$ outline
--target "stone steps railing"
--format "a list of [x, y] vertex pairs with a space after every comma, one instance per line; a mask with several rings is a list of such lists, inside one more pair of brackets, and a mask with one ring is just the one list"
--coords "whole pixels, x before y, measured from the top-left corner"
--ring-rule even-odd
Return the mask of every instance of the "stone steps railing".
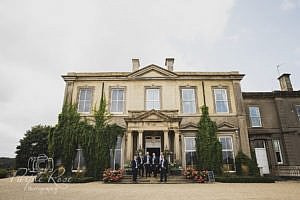
[[273, 172], [274, 171], [276, 176], [294, 177], [300, 177], [300, 166], [277, 166], [273, 168]]

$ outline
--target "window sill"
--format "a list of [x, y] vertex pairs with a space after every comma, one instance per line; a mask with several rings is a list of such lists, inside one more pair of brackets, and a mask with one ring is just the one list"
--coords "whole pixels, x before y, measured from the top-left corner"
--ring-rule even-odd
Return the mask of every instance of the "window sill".
[[263, 128], [263, 126], [251, 126], [251, 128], [258, 129]]
[[215, 112], [215, 114], [222, 115], [226, 115], [231, 113], [229, 112]]
[[79, 116], [88, 116], [93, 115], [89, 112], [77, 112], [81, 115]]
[[123, 115], [125, 113], [123, 112], [110, 112], [111, 115]]
[[128, 114], [122, 113], [111, 113], [109, 114], [113, 117], [121, 117], [128, 116]]

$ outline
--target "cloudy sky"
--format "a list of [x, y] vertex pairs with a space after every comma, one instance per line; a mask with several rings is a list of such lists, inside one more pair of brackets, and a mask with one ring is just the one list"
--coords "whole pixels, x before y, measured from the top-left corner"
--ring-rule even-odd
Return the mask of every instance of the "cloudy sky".
[[300, 0], [155, 0], [151, 1], [141, 0], [86, 0], [82, 1], [68, 0], [0, 0], [0, 156], [14, 156], [15, 148], [23, 134], [34, 125], [41, 124], [54, 125], [57, 121], [57, 114], [61, 111], [64, 89], [64, 84], [61, 75], [71, 71], [81, 72], [108, 71], [131, 71], [131, 58], [140, 58], [143, 66], [150, 64], [163, 65], [165, 57], [175, 57], [175, 71], [226, 71], [237, 70], [247, 75], [242, 82], [243, 91], [268, 91], [280, 89], [277, 81], [278, 73], [276, 69], [276, 64], [281, 64], [280, 73], [287, 72], [292, 73], [292, 82], [296, 90], [300, 89]]

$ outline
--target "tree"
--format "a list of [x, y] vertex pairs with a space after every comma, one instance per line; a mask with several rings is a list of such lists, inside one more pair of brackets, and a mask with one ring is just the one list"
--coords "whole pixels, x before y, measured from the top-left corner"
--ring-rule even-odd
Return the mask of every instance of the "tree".
[[[94, 164], [97, 169], [94, 174], [95, 177], [100, 177], [98, 176], [103, 174], [101, 173], [106, 169], [110, 167], [110, 149], [114, 149], [117, 141], [118, 136], [123, 134], [124, 130], [122, 128], [115, 124], [108, 124], [108, 119], [109, 121], [110, 116], [106, 109], [106, 101], [104, 93], [102, 92], [99, 109], [95, 111], [95, 124], [94, 135], [93, 135], [95, 143], [94, 146]], [[102, 91], [104, 91], [103, 88]]]
[[201, 107], [202, 113], [202, 115], [198, 124], [198, 131], [196, 137], [196, 148], [197, 166], [197, 170], [201, 170], [205, 169], [212, 170], [217, 174], [221, 173], [222, 159], [222, 149], [221, 144], [218, 140], [217, 135], [217, 127], [215, 122], [210, 119], [208, 111], [208, 107], [205, 105]]
[[51, 131], [51, 126], [36, 125], [38, 126], [32, 126], [31, 130], [28, 130], [25, 134], [24, 138], [20, 140], [20, 145], [17, 146], [16, 157], [16, 168], [27, 168], [28, 159], [33, 156], [36, 157], [40, 154], [44, 154], [48, 155], [48, 136], [50, 129]]

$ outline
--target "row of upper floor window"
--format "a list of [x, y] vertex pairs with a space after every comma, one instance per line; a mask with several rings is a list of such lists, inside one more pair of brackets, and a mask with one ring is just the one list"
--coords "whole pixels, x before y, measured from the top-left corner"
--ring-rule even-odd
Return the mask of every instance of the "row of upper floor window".
[[[195, 87], [180, 87], [181, 112], [185, 114], [193, 114], [197, 113], [197, 96]], [[115, 114], [121, 114], [125, 113], [125, 109], [126, 97], [125, 88], [119, 87], [114, 88], [110, 88], [109, 109], [110, 113]], [[145, 92], [144, 109], [149, 110], [153, 109], [158, 110], [162, 109], [162, 103], [161, 87], [146, 87]], [[229, 100], [227, 88], [213, 88], [213, 91], [215, 110], [216, 113], [229, 113]], [[89, 113], [91, 112], [93, 93], [93, 88], [89, 87], [84, 88], [80, 88], [78, 98], [78, 112], [83, 113]]]
[[[261, 114], [260, 107], [258, 106], [249, 106], [248, 108], [249, 112], [249, 116], [250, 122], [251, 127], [263, 127], [262, 119]], [[295, 108], [296, 114], [300, 122], [300, 103], [299, 105], [295, 105]]]

